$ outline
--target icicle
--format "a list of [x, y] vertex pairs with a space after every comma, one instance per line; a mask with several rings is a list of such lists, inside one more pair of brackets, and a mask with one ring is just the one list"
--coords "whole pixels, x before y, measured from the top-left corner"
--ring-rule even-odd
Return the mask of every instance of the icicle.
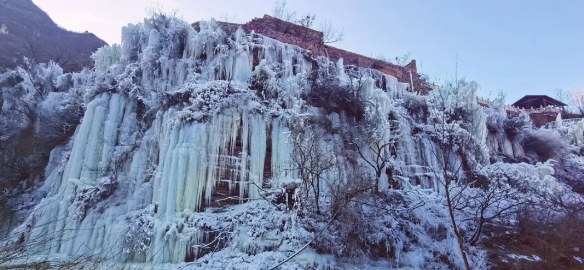
[[[290, 158], [292, 155], [292, 142], [290, 139], [290, 132], [286, 125], [286, 120], [281, 117], [275, 119], [272, 121], [271, 146], [271, 174], [272, 179], [277, 181], [282, 179], [293, 178], [291, 167], [291, 162]], [[280, 182], [276, 182], [273, 186], [279, 186]]]
[[251, 124], [250, 157], [249, 186], [249, 198], [254, 199], [260, 198], [259, 192], [263, 185], [264, 166], [265, 162], [267, 133], [265, 120], [263, 116], [259, 115], [252, 115], [250, 118], [252, 125]]
[[563, 125], [562, 120], [561, 113], [558, 113], [555, 121], [556, 128], [561, 128]]
[[111, 98], [109, 104], [109, 111], [104, 126], [102, 153], [101, 158], [99, 162], [98, 171], [100, 174], [100, 176], [106, 176], [108, 172], [108, 168], [111, 162], [115, 147], [117, 145], [118, 133], [118, 128], [122, 119], [126, 101], [124, 97], [118, 94], [114, 94]]
[[578, 146], [580, 146], [584, 145], [584, 119], [583, 119], [578, 122], [577, 121], [576, 127], [573, 132], [575, 144]]
[[250, 133], [249, 128], [250, 126], [248, 116], [245, 112], [242, 116], [242, 134], [241, 136], [242, 146], [240, 164], [239, 163], [240, 171], [239, 195], [242, 196], [247, 193], [247, 185], [243, 183], [244, 179], [247, 179], [248, 175], [248, 153], [249, 137]]
[[189, 155], [190, 165], [187, 175], [186, 185], [184, 195], [184, 202], [183, 209], [191, 209], [199, 212], [202, 201], [202, 195], [205, 189], [205, 181], [203, 181], [211, 168], [207, 167], [208, 162], [208, 158], [206, 146], [208, 143], [208, 126], [203, 124], [194, 124], [191, 134], [190, 140], [192, 144]]

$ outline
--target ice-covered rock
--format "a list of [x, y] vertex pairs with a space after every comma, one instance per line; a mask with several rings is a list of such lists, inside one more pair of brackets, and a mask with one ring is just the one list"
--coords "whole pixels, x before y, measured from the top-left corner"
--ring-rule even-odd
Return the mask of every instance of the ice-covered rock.
[[[375, 161], [388, 160], [378, 167], [381, 191], [391, 194], [390, 189], [400, 187], [408, 191], [400, 201], [422, 205], [408, 210], [412, 218], [381, 216], [371, 205], [362, 207], [363, 214], [378, 215], [371, 223], [386, 227], [366, 236], [368, 244], [384, 245], [395, 254], [388, 265], [422, 268], [434, 262], [430, 250], [459, 263], [452, 234], [432, 239], [422, 228], [447, 224], [446, 212], [438, 197], [444, 190], [445, 175], [463, 180], [471, 170], [521, 186], [534, 186], [541, 190], [552, 191], [558, 189], [551, 163], [529, 164], [490, 163], [493, 153], [518, 157], [522, 155], [518, 139], [506, 133], [503, 123], [508, 118], [495, 109], [481, 107], [475, 102], [477, 86], [474, 82], [456, 89], [440, 88], [423, 97], [408, 91], [408, 85], [389, 75], [360, 67], [344, 67], [342, 59], [334, 63], [325, 57], [313, 57], [308, 51], [253, 33], [245, 33], [240, 29], [228, 36], [214, 21], [200, 23], [200, 31], [195, 31], [188, 23], [178, 20], [160, 21], [151, 19], [122, 28], [122, 44], [100, 48], [93, 56], [95, 69], [65, 77], [54, 67], [57, 88], [63, 88], [72, 80], [71, 95], [84, 99], [85, 113], [69, 143], [53, 150], [43, 187], [47, 195], [5, 243], [26, 242], [26, 252], [45, 255], [84, 256], [122, 262], [145, 263], [183, 263], [202, 258], [197, 264], [188, 264], [195, 269], [228, 263], [235, 269], [267, 267], [285, 259], [289, 253], [311, 240], [317, 229], [299, 226], [298, 213], [274, 210], [270, 192], [277, 190], [293, 191], [307, 185], [300, 178], [299, 163], [292, 160], [298, 153], [295, 143], [319, 138], [314, 148], [319, 155], [303, 164], [312, 170], [322, 160], [346, 164], [322, 173], [323, 181], [312, 187], [323, 191], [322, 200], [330, 206], [336, 186], [352, 186], [349, 164], [370, 169]], [[336, 111], [327, 111], [314, 105], [309, 97], [314, 85], [331, 80], [350, 97], [364, 102], [359, 116], [351, 115], [343, 108]], [[334, 258], [309, 249], [292, 263], [299, 268], [334, 265]], [[582, 145], [583, 122], [579, 122], [573, 133], [577, 145]], [[358, 150], [362, 160], [355, 161], [340, 154]], [[50, 93], [45, 102], [54, 104], [65, 94]], [[35, 91], [32, 81], [22, 81], [24, 90]], [[313, 137], [301, 138], [295, 130], [308, 130]], [[355, 128], [358, 116], [369, 123]], [[398, 231], [406, 225], [414, 233]], [[340, 135], [351, 132], [351, 142]], [[486, 129], [490, 118], [496, 128]], [[443, 143], [453, 141], [446, 151]], [[293, 196], [313, 196], [307, 192]], [[417, 244], [407, 243], [414, 236]], [[381, 89], [378, 79], [386, 82]], [[220, 258], [211, 258], [215, 251]], [[483, 254], [473, 248], [473, 254]]]

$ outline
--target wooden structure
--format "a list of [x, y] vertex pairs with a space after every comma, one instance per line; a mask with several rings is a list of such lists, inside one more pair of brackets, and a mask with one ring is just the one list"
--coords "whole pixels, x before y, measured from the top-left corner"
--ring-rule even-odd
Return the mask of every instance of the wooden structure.
[[531, 109], [551, 107], [564, 108], [562, 107], [567, 106], [567, 104], [552, 98], [546, 95], [527, 95], [512, 104], [513, 108], [514, 107], [525, 109]]

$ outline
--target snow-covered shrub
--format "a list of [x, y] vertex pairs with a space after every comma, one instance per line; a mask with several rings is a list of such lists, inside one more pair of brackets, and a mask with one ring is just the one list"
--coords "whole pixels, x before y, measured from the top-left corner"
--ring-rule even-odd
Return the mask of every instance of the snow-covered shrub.
[[[31, 61], [25, 61], [25, 66], [10, 70], [0, 76], [1, 105], [0, 116], [0, 142], [1, 146], [0, 157], [4, 162], [0, 162], [0, 189], [6, 185], [28, 187], [42, 179], [43, 168], [46, 164], [49, 153], [55, 146], [65, 141], [73, 132], [76, 125], [81, 117], [83, 103], [78, 92], [80, 88], [84, 91], [83, 85], [78, 84], [72, 79], [80, 77], [69, 74], [63, 74], [63, 70], [55, 63], [48, 63], [36, 64]], [[22, 170], [10, 161], [26, 160], [28, 169]]]
[[524, 163], [513, 164], [499, 162], [485, 166], [476, 173], [469, 185], [459, 185], [453, 186], [453, 192], [459, 195], [451, 202], [455, 205], [456, 214], [466, 222], [462, 228], [467, 234], [466, 238], [472, 246], [477, 243], [488, 226], [505, 226], [514, 225], [508, 221], [514, 219], [519, 211], [527, 205], [540, 203], [547, 196], [553, 196], [560, 193], [562, 189], [554, 177], [554, 171], [550, 163], [532, 165]]
[[305, 99], [309, 105], [320, 108], [322, 108], [328, 113], [338, 113], [345, 112], [348, 117], [354, 117], [359, 121], [365, 116], [365, 102], [354, 87], [343, 84], [335, 77], [326, 77], [316, 81], [308, 92], [304, 94], [303, 99]]
[[504, 121], [506, 120], [506, 117], [501, 117], [501, 115], [499, 114], [490, 114], [487, 119], [487, 123], [486, 121], [488, 131], [492, 134], [494, 134], [498, 133], [502, 130], [503, 130]]
[[76, 208], [75, 214], [79, 220], [83, 220], [87, 214], [90, 209], [94, 209], [98, 207], [100, 202], [101, 202], [112, 196], [118, 187], [118, 183], [111, 177], [103, 177], [97, 181], [96, 185], [85, 184], [82, 180], [71, 180], [77, 187], [75, 198], [72, 199], [72, 205]]
[[418, 95], [413, 93], [406, 92], [403, 96], [403, 106], [408, 110], [408, 114], [416, 117], [417, 121], [424, 122], [428, 115], [428, 104], [425, 96]]
[[258, 97], [246, 90], [240, 83], [232, 83], [225, 81], [215, 81], [204, 84], [195, 84], [186, 86], [185, 92], [175, 92], [166, 94], [162, 106], [166, 108], [173, 106], [183, 107], [177, 114], [175, 124], [180, 124], [195, 121], [203, 121], [225, 109], [232, 108], [253, 110], [251, 109], [262, 109], [256, 101]]
[[507, 136], [511, 137], [515, 136], [521, 132], [522, 132], [531, 128], [533, 124], [532, 123], [531, 119], [528, 114], [524, 113], [522, 113], [517, 116], [509, 118], [507, 118], [504, 122], [503, 127], [507, 135]]
[[257, 91], [258, 95], [264, 99], [276, 99], [280, 98], [276, 86], [276, 73], [266, 66], [265, 59], [256, 68], [253, 74], [249, 80], [249, 89]]
[[584, 195], [584, 157], [577, 155], [573, 154], [569, 154], [562, 157], [556, 164], [556, 166], [554, 166], [556, 178], [567, 184], [576, 192], [580, 194]]
[[100, 48], [90, 56], [93, 61], [95, 70], [99, 72], [105, 72], [111, 66], [120, 62], [122, 54], [122, 48], [119, 44], [114, 44], [110, 46], [106, 45]]
[[155, 205], [151, 204], [144, 209], [128, 217], [128, 228], [124, 238], [124, 252], [130, 254], [142, 254], [150, 247], [155, 233], [154, 229], [155, 225]]
[[522, 134], [522, 144], [526, 154], [536, 161], [546, 161], [550, 159], [555, 159], [557, 160], [570, 151], [569, 145], [559, 132], [555, 130], [539, 129], [535, 130], [531, 130]]
[[[448, 213], [439, 201], [443, 200], [438, 196], [421, 193], [416, 189], [411, 192], [393, 191], [374, 195], [370, 194], [353, 198], [346, 208], [330, 225], [315, 242], [314, 248], [318, 251], [332, 254], [344, 261], [349, 261], [355, 264], [364, 264], [368, 258], [387, 262], [390, 268], [408, 267], [416, 267], [424, 269], [442, 269], [446, 264], [448, 269], [461, 268], [462, 263], [455, 238], [450, 229]], [[468, 253], [473, 265], [477, 267], [486, 264], [483, 252], [474, 248], [469, 248]], [[319, 224], [323, 227], [327, 220], [321, 220]], [[414, 253], [417, 258], [413, 259]]]
[[38, 120], [35, 125], [35, 132], [38, 138], [40, 138], [47, 142], [51, 140], [59, 137], [65, 134], [71, 134], [74, 127], [82, 116], [81, 101], [74, 96], [66, 93], [58, 92], [52, 92], [37, 106], [38, 114]]
[[27, 59], [24, 66], [16, 69], [23, 81], [20, 83], [20, 87], [28, 94], [40, 98], [44, 98], [51, 92], [56, 91], [57, 78], [63, 74], [63, 69], [57, 64], [53, 62], [37, 64]]

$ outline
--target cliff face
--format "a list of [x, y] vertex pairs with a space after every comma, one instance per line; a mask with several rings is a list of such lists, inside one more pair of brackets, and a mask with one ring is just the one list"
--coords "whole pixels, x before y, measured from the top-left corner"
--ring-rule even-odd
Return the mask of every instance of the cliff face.
[[[488, 215], [532, 200], [536, 194], [554, 194], [560, 190], [547, 149], [568, 144], [584, 150], [584, 121], [553, 134], [532, 130], [528, 115], [509, 119], [503, 108], [480, 107], [476, 101], [476, 82], [454, 88], [439, 88], [424, 96], [406, 90], [408, 85], [383, 72], [343, 64], [262, 35], [237, 29], [228, 34], [213, 21], [200, 23], [195, 31], [187, 22], [160, 17], [122, 28], [122, 46], [101, 47], [93, 56], [95, 68], [68, 75], [55, 65], [38, 65], [37, 80], [19, 70], [0, 75], [0, 83], [11, 75], [14, 82], [2, 89], [7, 94], [0, 117], [0, 140], [12, 140], [16, 136], [11, 130], [33, 126], [38, 134], [61, 135], [71, 123], [64, 118], [62, 127], [42, 126], [82, 107], [83, 117], [70, 139], [51, 150], [44, 174], [8, 206], [19, 214], [18, 226], [0, 240], [0, 267], [12, 267], [24, 260], [48, 261], [85, 259], [86, 268], [103, 269], [132, 268], [185, 269], [269, 269], [283, 261], [282, 269], [362, 269], [377, 265], [387, 268], [430, 269], [462, 269], [458, 241], [451, 229], [451, 221], [445, 201], [446, 179], [459, 179], [450, 190], [470, 206], [455, 211], [466, 236], [479, 232], [476, 211], [483, 205], [471, 200], [501, 193], [501, 203], [488, 206]], [[486, 252], [482, 245], [467, 245], [472, 269], [487, 269]], [[584, 178], [584, 157], [570, 153], [564, 169], [579, 180]], [[25, 127], [26, 105], [42, 118], [29, 118]], [[523, 144], [521, 138], [528, 137], [539, 143]]]
[[[284, 43], [296, 45], [304, 49], [309, 50], [316, 56], [323, 56], [335, 61], [343, 58], [343, 64], [374, 69], [396, 78], [399, 82], [411, 84], [409, 89], [426, 95], [432, 88], [421, 80], [420, 76], [417, 72], [416, 61], [413, 60], [405, 66], [401, 66], [351, 52], [325, 44], [324, 37], [322, 32], [288, 22], [279, 19], [265, 14], [262, 18], [255, 18], [249, 22], [242, 24], [219, 22], [218, 23], [222, 29], [227, 32], [233, 33], [240, 27], [246, 32], [254, 32], [275, 39]], [[199, 23], [195, 22], [193, 26], [197, 31], [199, 28]]]
[[24, 56], [39, 62], [55, 61], [67, 71], [76, 71], [91, 65], [90, 54], [99, 48], [108, 44], [91, 33], [77, 33], [65, 30], [54, 23], [50, 17], [30, 0], [0, 0], [0, 70], [14, 67], [21, 63]]

